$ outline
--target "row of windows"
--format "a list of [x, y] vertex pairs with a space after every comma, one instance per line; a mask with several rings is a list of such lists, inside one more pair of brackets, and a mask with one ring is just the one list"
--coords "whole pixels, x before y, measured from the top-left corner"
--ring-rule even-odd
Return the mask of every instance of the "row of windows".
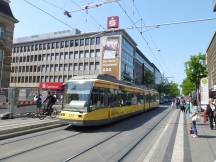
[[34, 66], [20, 66], [16, 68], [14, 67], [12, 67], [12, 72], [16, 73], [17, 72], [41, 72], [39, 71], [46, 72], [52, 72], [56, 71], [56, 72], [60, 71], [64, 71], [81, 70], [99, 70], [99, 62], [96, 62], [95, 65], [92, 61], [90, 64], [86, 63], [82, 64], [84, 63], [64, 64], [60, 64], [50, 65]]
[[87, 49], [84, 53], [84, 51], [79, 51], [79, 54], [78, 51], [72, 52], [67, 52], [55, 53], [39, 55], [34, 55], [19, 57], [13, 57], [12, 61], [13, 63], [18, 62], [25, 62], [40, 61], [57, 60], [74, 59], [85, 58], [89, 58], [100, 57], [100, 51], [98, 48], [96, 51], [92, 50], [88, 51]]
[[100, 37], [95, 37], [97, 38], [87, 38], [83, 39], [69, 40], [57, 42], [45, 43], [35, 44], [23, 46], [15, 47], [13, 49], [13, 53], [24, 52], [36, 51], [41, 50], [53, 49], [60, 48], [74, 47], [88, 45], [96, 45], [100, 44]]
[[91, 96], [89, 106], [90, 111], [92, 111], [99, 108], [108, 107], [113, 107], [124, 106], [141, 104], [157, 101], [155, 100], [159, 97], [157, 96], [145, 95], [141, 93], [136, 93], [136, 94], [120, 90], [114, 89], [110, 89], [94, 87]]
[[66, 75], [64, 76], [41, 76], [43, 77], [37, 76], [32, 76], [26, 77], [28, 76], [24, 77], [24, 76], [22, 77], [18, 76], [20, 77], [11, 77], [11, 83], [31, 83], [46, 82], [65, 82], [73, 77], [71, 76], [73, 75], [66, 76]]
[[0, 40], [4, 38], [5, 34], [5, 30], [3, 26], [0, 25]]

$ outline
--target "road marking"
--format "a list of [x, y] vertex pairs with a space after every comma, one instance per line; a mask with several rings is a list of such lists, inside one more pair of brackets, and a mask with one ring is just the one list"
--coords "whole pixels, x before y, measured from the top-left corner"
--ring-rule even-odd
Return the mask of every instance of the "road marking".
[[184, 160], [184, 116], [182, 111], [180, 115], [177, 131], [176, 136], [176, 137], [174, 145], [173, 153], [172, 155], [171, 162], [183, 162]]
[[152, 158], [155, 158], [153, 156], [156, 151], [160, 146], [159, 147], [160, 141], [161, 141], [163, 136], [167, 130], [170, 125], [169, 122], [170, 124], [173, 119], [171, 116], [170, 118], [162, 132], [160, 134], [156, 141], [151, 149], [145, 157], [143, 161], [144, 162], [148, 162], [152, 161]]

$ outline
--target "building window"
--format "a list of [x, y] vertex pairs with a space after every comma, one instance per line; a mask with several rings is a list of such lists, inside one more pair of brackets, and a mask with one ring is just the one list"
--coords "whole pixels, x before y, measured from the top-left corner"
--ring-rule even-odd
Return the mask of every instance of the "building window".
[[74, 70], [78, 71], [76, 70], [78, 70], [78, 66], [76, 62], [74, 65]]
[[83, 70], [83, 63], [80, 63], [79, 66], [79, 70]]
[[84, 52], [82, 51], [80, 51], [80, 58], [84, 58]]
[[56, 72], [59, 71], [58, 64], [55, 65], [55, 70]]
[[49, 65], [46, 65], [46, 72], [49, 72]]
[[55, 42], [52, 42], [52, 44], [51, 48], [54, 49], [55, 47]]
[[90, 70], [95, 70], [94, 63], [90, 63]]
[[70, 52], [69, 55], [69, 59], [73, 59], [73, 52]]
[[78, 51], [75, 51], [74, 56], [75, 59], [78, 59], [79, 58]]
[[2, 62], [4, 58], [4, 50], [0, 48], [0, 61]]
[[96, 57], [95, 56], [94, 50], [91, 50], [90, 53], [90, 57], [92, 58]]
[[100, 37], [97, 37], [96, 40], [96, 45], [100, 44]]
[[85, 58], [89, 58], [89, 51], [85, 51]]
[[95, 44], [95, 38], [91, 38], [90, 40], [90, 44], [93, 45]]
[[100, 57], [100, 50], [96, 50], [96, 57]]
[[68, 64], [65, 64], [64, 67], [64, 71], [68, 71]]
[[64, 69], [63, 68], [63, 64], [60, 64], [59, 67], [59, 71], [63, 71]]
[[68, 80], [67, 76], [64, 76], [63, 78], [63, 82], [66, 82]]
[[89, 70], [88, 65], [88, 63], [85, 63], [84, 66], [84, 70]]
[[53, 52], [51, 55], [51, 60], [55, 60], [55, 56]]
[[79, 40], [75, 40], [75, 47], [78, 46], [79, 46]]
[[41, 78], [41, 82], [45, 82], [45, 77], [43, 75]]
[[45, 82], [49, 82], [49, 77], [47, 76], [46, 75]]
[[64, 54], [62, 53], [60, 53], [60, 60], [64, 60]]
[[52, 75], [50, 78], [50, 82], [54, 82], [54, 77]]
[[42, 50], [42, 44], [39, 44], [39, 50]]
[[59, 78], [59, 82], [63, 82], [63, 77], [61, 75]]
[[72, 71], [73, 69], [73, 64], [69, 64], [69, 71]]
[[38, 44], [36, 44], [35, 47], [35, 51], [39, 50], [38, 49]]
[[65, 59], [69, 59], [69, 56], [68, 52], [65, 52]]
[[69, 41], [65, 41], [65, 47], [69, 47]]
[[5, 34], [5, 30], [3, 26], [0, 25], [0, 39], [3, 39]]
[[80, 46], [83, 46], [84, 44], [84, 39], [80, 39]]
[[24, 52], [28, 51], [27, 50], [26, 46], [24, 46]]
[[54, 78], [54, 82], [58, 82], [58, 76], [55, 76]]
[[50, 54], [47, 54], [47, 60], [51, 60], [51, 58]]
[[53, 72], [55, 71], [54, 66], [55, 65], [50, 65], [50, 71]]
[[46, 46], [47, 47], [45, 42], [43, 45], [43, 50], [46, 50]]
[[99, 70], [100, 66], [99, 68], [99, 62], [96, 62], [95, 65], [96, 70]]
[[64, 48], [64, 41], [61, 41], [60, 46], [62, 48]]
[[42, 65], [42, 71], [45, 72], [46, 70], [46, 66], [44, 65]]
[[59, 60], [59, 53], [56, 53], [55, 56], [55, 60]]
[[28, 45], [27, 50], [29, 53], [30, 49], [30, 45]]
[[51, 43], [47, 43], [47, 49], [50, 49], [51, 47]]
[[85, 45], [89, 45], [90, 44], [90, 40], [91, 39], [87, 38], [85, 40]]
[[70, 40], [70, 47], [73, 47], [74, 45], [74, 41], [72, 40]]
[[60, 43], [58, 42], [56, 42], [56, 48], [59, 48], [60, 47]]

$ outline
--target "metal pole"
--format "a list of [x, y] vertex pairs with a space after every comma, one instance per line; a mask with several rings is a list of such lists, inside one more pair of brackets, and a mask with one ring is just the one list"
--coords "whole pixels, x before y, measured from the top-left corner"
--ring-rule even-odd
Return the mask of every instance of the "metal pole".
[[0, 88], [2, 88], [2, 76], [3, 70], [4, 64], [3, 66], [4, 62], [4, 50], [2, 50], [2, 53], [1, 58], [2, 56], [1, 65], [1, 69], [0, 82]]

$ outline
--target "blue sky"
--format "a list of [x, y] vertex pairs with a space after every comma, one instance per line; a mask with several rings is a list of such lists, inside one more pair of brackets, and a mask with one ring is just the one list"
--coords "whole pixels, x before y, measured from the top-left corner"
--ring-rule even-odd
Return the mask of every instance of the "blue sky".
[[[216, 30], [216, 20], [204, 22], [177, 25], [162, 27], [145, 32], [143, 34], [145, 38], [148, 42], [152, 50], [149, 50], [146, 44], [136, 30], [127, 30], [129, 33], [137, 43], [139, 48], [143, 51], [145, 55], [151, 61], [168, 77], [174, 77], [168, 79], [174, 81], [180, 84], [185, 77], [184, 68], [184, 62], [188, 60], [190, 56], [199, 52], [205, 53], [213, 34]], [[141, 15], [145, 24], [147, 25], [178, 21], [190, 20], [204, 18], [216, 17], [216, 13], [213, 12], [212, 0], [199, 1], [195, 0], [148, 0], [134, 0], [135, 4]], [[64, 10], [72, 11], [73, 10], [80, 9], [71, 2], [75, 1], [81, 5], [91, 2], [97, 2], [100, 0], [32, 0], [28, 0], [43, 9], [75, 28], [79, 28], [81, 31], [85, 32], [102, 30], [98, 24], [106, 27], [106, 17], [116, 15], [120, 17], [120, 27], [125, 28], [132, 25], [127, 17], [116, 3], [108, 4], [96, 9], [92, 9], [88, 11], [97, 21], [99, 23], [95, 23], [85, 12], [77, 12], [72, 14], [72, 18], [68, 18], [63, 15]], [[18, 37], [44, 33], [49, 32], [70, 29], [37, 9], [34, 8], [22, 0], [11, 0], [11, 7], [15, 16], [20, 22], [15, 26], [14, 37]], [[138, 21], [140, 17], [133, 6], [133, 0], [121, 0], [120, 3], [127, 11], [130, 16], [134, 21]], [[59, 6], [59, 8], [56, 8], [46, 2], [46, 1], [51, 2]], [[161, 52], [156, 52], [158, 48]]]

